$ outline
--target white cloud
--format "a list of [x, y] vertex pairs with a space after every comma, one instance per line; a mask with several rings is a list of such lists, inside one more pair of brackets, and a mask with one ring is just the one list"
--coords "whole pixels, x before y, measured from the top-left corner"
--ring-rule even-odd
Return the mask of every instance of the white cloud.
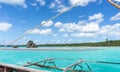
[[13, 5], [18, 5], [23, 7], [24, 8], [28, 7], [27, 6], [25, 2], [25, 0], [0, 0], [0, 3], [3, 3]]
[[46, 30], [42, 30], [41, 29], [40, 34], [48, 35], [46, 34], [51, 34], [52, 33], [52, 29], [44, 29]]
[[116, 20], [120, 20], [120, 12], [115, 15], [116, 16], [111, 17], [110, 21], [111, 20], [112, 21]]
[[31, 30], [27, 31], [26, 33], [27, 33], [31, 32], [31, 35], [32, 34], [40, 34], [41, 30], [37, 29], [35, 29], [34, 31], [33, 29], [32, 33]]
[[78, 17], [81, 18], [85, 17], [85, 15], [81, 15], [81, 16]]
[[42, 26], [48, 27], [52, 25], [53, 25], [53, 21], [50, 21], [45, 24], [43, 24], [47, 21], [43, 21], [40, 23], [44, 25]]
[[65, 29], [63, 28], [61, 28], [57, 31], [61, 32], [65, 32]]
[[70, 0], [71, 4], [73, 5], [79, 2], [78, 6], [79, 5], [82, 6], [86, 6], [87, 5], [91, 2], [95, 2], [97, 0]]
[[59, 32], [65, 32], [63, 33], [68, 32], [72, 35], [71, 36], [77, 37], [77, 36], [81, 37], [85, 36], [84, 37], [92, 36], [96, 37], [94, 35], [96, 34], [97, 36], [98, 31], [99, 33], [101, 29], [99, 25], [104, 19], [104, 15], [100, 13], [96, 13], [98, 14], [94, 14], [90, 16], [89, 16], [88, 20], [78, 21], [78, 23], [63, 23], [59, 22], [55, 23], [55, 25], [53, 26], [57, 27]]
[[67, 5], [66, 6], [62, 0], [54, 0], [54, 2], [52, 3], [50, 3], [49, 8], [50, 8], [56, 11], [57, 12], [62, 12], [68, 9], [71, 5], [75, 5], [76, 3], [81, 2], [77, 5], [83, 6], [86, 6], [87, 5], [91, 2], [96, 2], [96, 0], [68, 0], [68, 2], [71, 2]]
[[54, 2], [49, 5], [49, 9], [50, 8], [56, 11], [57, 12], [62, 12], [68, 9], [69, 6], [64, 5], [61, 0], [54, 0]]
[[63, 12], [67, 10], [68, 10], [69, 7], [66, 6], [62, 4], [61, 4], [57, 6], [57, 10], [55, 11], [59, 12]]
[[[53, 9], [57, 12], [62, 12], [66, 10], [71, 6], [69, 4], [68, 6], [64, 4], [61, 0], [55, 0], [54, 2], [50, 4], [49, 8]], [[76, 3], [80, 2], [79, 5], [81, 6], [85, 6], [89, 4], [91, 2], [95, 2], [97, 0], [70, 0], [68, 1], [72, 4], [71, 5], [77, 4]]]
[[102, 0], [98, 0], [100, 1], [96, 4], [100, 4], [104, 1]]
[[104, 16], [100, 13], [96, 14], [92, 15], [94, 16], [89, 16], [89, 20], [97, 20], [102, 18]]
[[51, 3], [49, 7], [49, 8], [53, 8], [51, 9], [55, 8], [55, 3]]
[[89, 32], [87, 33], [94, 32], [98, 32], [100, 29], [98, 24], [92, 23], [90, 23], [88, 24], [84, 26], [83, 26], [81, 31], [84, 32]]
[[5, 22], [1, 22], [0, 25], [0, 31], [4, 32], [9, 30], [12, 26], [12, 24]]
[[56, 43], [60, 43], [61, 41], [60, 40], [56, 40], [55, 44]]
[[68, 32], [70, 32], [79, 31], [81, 28], [82, 27], [74, 23], [65, 23], [64, 25], [63, 23], [63, 28]]
[[68, 34], [66, 33], [61, 36], [65, 37], [68, 37]]
[[61, 41], [60, 40], [56, 40], [52, 39], [51, 41], [55, 44], [56, 43], [61, 43]]
[[96, 36], [92, 33], [74, 33], [72, 34], [71, 35], [71, 36], [78, 37], [92, 37]]
[[54, 37], [58, 36], [56, 35], [58, 34], [53, 34]]
[[81, 26], [83, 26], [88, 23], [88, 22], [84, 20], [82, 21], [78, 21], [78, 23], [77, 24]]
[[120, 0], [114, 0], [119, 2], [120, 2]]
[[120, 32], [119, 34], [120, 30], [120, 23], [116, 23], [118, 24], [108, 25], [101, 27], [101, 29], [99, 33], [99, 34], [103, 35], [112, 36], [120, 36]]
[[[35, 29], [35, 30], [30, 33], [33, 34], [38, 34], [45, 35], [52, 34], [52, 29], [47, 29], [43, 30]], [[25, 32], [27, 33], [31, 31], [30, 29], [29, 31]]]
[[[49, 8], [53, 9], [57, 12], [62, 12], [66, 10], [70, 7], [70, 5], [66, 5], [60, 0], [55, 0], [54, 2], [50, 4]], [[70, 4], [73, 5], [79, 2], [80, 2], [79, 5], [81, 6], [85, 6], [89, 4], [91, 2], [95, 2], [97, 0], [69, 0]]]
[[89, 20], [92, 21], [93, 21], [99, 24], [99, 23], [103, 21], [104, 19], [103, 20], [104, 15], [100, 13], [96, 14], [92, 15], [94, 16], [89, 16]]
[[37, 3], [38, 1], [41, 6], [45, 5], [46, 1], [45, 3], [45, 0], [36, 0]]
[[60, 4], [61, 4], [61, 0], [55, 0], [55, 3]]
[[[99, 25], [99, 31], [95, 32], [82, 32], [72, 33], [71, 36], [76, 37], [102, 37], [100, 38], [104, 37], [108, 37], [112, 36], [110, 37], [120, 36], [120, 32], [119, 34], [120, 30], [120, 23], [116, 23], [118, 24], [108, 25], [107, 25], [100, 27]], [[93, 28], [95, 28], [94, 26]], [[86, 29], [87, 29], [87, 28], [86, 27]]]
[[71, 42], [72, 41], [71, 37], [69, 40], [68, 38], [68, 42]]
[[34, 6], [37, 6], [37, 3], [33, 3], [30, 5]]
[[77, 33], [81, 32], [85, 32], [89, 33], [94, 32], [98, 32], [100, 29], [99, 24], [104, 20], [103, 16], [104, 18], [104, 15], [100, 13], [96, 14], [95, 14], [91, 16], [89, 16], [88, 20], [79, 21], [78, 23], [64, 23], [64, 24], [60, 22], [55, 23], [55, 25], [54, 26], [60, 29], [58, 29], [59, 31], [60, 32], [66, 32], [64, 31], [69, 32], [79, 32]]
[[21, 23], [27, 23], [27, 21], [23, 20], [21, 20]]
[[57, 22], [53, 25], [58, 28], [62, 27], [63, 24], [61, 22]]

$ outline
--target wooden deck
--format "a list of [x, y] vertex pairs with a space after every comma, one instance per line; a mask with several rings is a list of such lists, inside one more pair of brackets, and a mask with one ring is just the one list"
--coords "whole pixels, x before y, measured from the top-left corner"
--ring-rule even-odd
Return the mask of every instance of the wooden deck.
[[49, 71], [40, 70], [29, 68], [21, 66], [18, 66], [11, 64], [0, 63], [0, 72], [47, 72]]

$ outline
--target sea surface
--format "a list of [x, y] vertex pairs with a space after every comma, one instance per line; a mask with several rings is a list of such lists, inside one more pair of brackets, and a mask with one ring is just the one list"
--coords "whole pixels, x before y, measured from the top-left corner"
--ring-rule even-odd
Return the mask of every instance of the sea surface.
[[[35, 62], [46, 59], [47, 58], [55, 58], [54, 63], [55, 61], [55, 63], [58, 67], [65, 68], [81, 59], [82, 58], [84, 60], [101, 61], [112, 62], [116, 62], [120, 63], [120, 47], [43, 47], [42, 48], [43, 49], [52, 49], [50, 48], [57, 49], [55, 50], [27, 50], [0, 50], [0, 62], [2, 62], [12, 64], [23, 66], [22, 65], [26, 64], [26, 62]], [[89, 62], [85, 62], [89, 65], [93, 72], [120, 72], [120, 64], [109, 64], [99, 63]], [[50, 71], [51, 72], [63, 72], [60, 70], [50, 69], [37, 67], [35, 66], [31, 66], [31, 68], [46, 70]], [[83, 69], [89, 70], [85, 64], [84, 62], [83, 65]], [[61, 49], [75, 49], [72, 51], [73, 50], [68, 51], [70, 50], [56, 50], [58, 49], [56, 48]], [[37, 49], [41, 49], [41, 46], [40, 48]], [[80, 67], [75, 68], [77, 69]], [[23, 49], [25, 48], [20, 48]], [[51, 65], [53, 64], [48, 64]], [[78, 50], [79, 49], [81, 50]]]

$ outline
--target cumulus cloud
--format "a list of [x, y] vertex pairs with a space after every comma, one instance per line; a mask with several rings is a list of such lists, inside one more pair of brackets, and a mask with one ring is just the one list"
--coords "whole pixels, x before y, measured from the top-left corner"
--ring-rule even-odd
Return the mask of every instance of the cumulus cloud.
[[99, 13], [97, 14], [92, 15], [94, 16], [89, 16], [89, 20], [91, 21], [95, 21], [94, 22], [99, 24], [101, 22], [105, 19], [102, 18], [104, 17], [103, 14]]
[[63, 23], [61, 22], [56, 22], [54, 25], [55, 27], [60, 28], [62, 27]]
[[120, 2], [120, 0], [114, 0], [119, 2]]
[[99, 25], [104, 19], [104, 15], [100, 13], [96, 13], [98, 14], [94, 14], [88, 17], [88, 20], [79, 21], [76, 23], [68, 23], [56, 22], [54, 26], [54, 27], [58, 28], [58, 32], [65, 32], [63, 33], [67, 32], [71, 34], [71, 36], [78, 37], [76, 36], [83, 37], [83, 36], [86, 37], [93, 36], [99, 32], [100, 32], [101, 29]]
[[66, 6], [62, 0], [54, 0], [54, 2], [50, 3], [49, 8], [53, 9], [57, 12], [62, 12], [68, 9], [71, 5], [75, 5], [76, 3], [81, 2], [77, 5], [83, 6], [86, 6], [87, 5], [91, 2], [95, 2], [97, 0], [68, 0], [69, 4], [67, 5]]
[[100, 28], [102, 29], [100, 30], [99, 34], [103, 35], [112, 36], [120, 36], [120, 32], [119, 34], [120, 30], [120, 23], [116, 23], [118, 24], [108, 25], [106, 25]]
[[60, 32], [76, 32], [81, 33], [79, 32], [89, 33], [98, 32], [100, 29], [99, 24], [104, 20], [103, 16], [104, 18], [104, 15], [100, 13], [96, 14], [95, 14], [91, 16], [89, 16], [88, 20], [78, 21], [78, 23], [63, 23], [59, 22], [55, 23], [55, 25], [54, 26], [60, 29], [57, 30]]
[[94, 16], [89, 16], [89, 20], [97, 20], [102, 18], [104, 16], [100, 13], [96, 14], [92, 15]]
[[[36, 29], [32, 31], [31, 34], [38, 34], [45, 35], [52, 34], [52, 29], [48, 29], [42, 30]], [[25, 32], [27, 33], [31, 31], [30, 29], [29, 31]]]
[[46, 30], [42, 30], [41, 29], [40, 34], [48, 35], [46, 34], [51, 34], [52, 33], [52, 29], [44, 29]]
[[58, 36], [56, 35], [58, 34], [53, 34], [54, 37]]
[[45, 24], [43, 24], [47, 21], [43, 21], [40, 23], [44, 25], [42, 26], [48, 27], [52, 25], [53, 25], [53, 21], [50, 21]]
[[12, 24], [5, 22], [1, 22], [0, 25], [0, 30], [1, 32], [5, 32], [9, 30], [12, 26]]
[[65, 37], [68, 37], [68, 34], [66, 33], [61, 36]]
[[116, 20], [120, 20], [120, 12], [118, 13], [112, 17], [111, 18], [110, 20], [112, 21]]
[[95, 2], [97, 0], [70, 0], [71, 4], [73, 5], [79, 2], [78, 6], [79, 5], [82, 6], [86, 6], [87, 5], [91, 2]]
[[38, 1], [41, 6], [45, 5], [46, 1], [45, 3], [45, 0], [36, 0], [37, 3]]
[[85, 17], [85, 15], [81, 15], [81, 16], [78, 17], [81, 18]]
[[104, 1], [102, 0], [98, 0], [100, 1], [96, 4], [100, 4]]
[[25, 2], [25, 0], [0, 0], [0, 3], [3, 3], [13, 5], [18, 5], [23, 7], [24, 8], [28, 7], [27, 6]]
[[32, 6], [37, 6], [37, 3], [31, 3]]
[[65, 29], [63, 28], [61, 28], [57, 31], [61, 32], [65, 32]]
[[53, 9], [57, 12], [62, 12], [68, 9], [68, 6], [64, 5], [61, 0], [55, 0], [54, 2], [50, 4], [49, 8]]
[[72, 41], [71, 37], [69, 40], [68, 38], [68, 42], [71, 42]]
[[78, 37], [94, 37], [94, 34], [92, 33], [74, 33], [72, 34], [71, 35], [71, 36]]
[[87, 33], [94, 32], [98, 32], [100, 29], [98, 24], [92, 23], [90, 23], [86, 25], [81, 28], [81, 31], [84, 32], [89, 32]]
[[68, 32], [70, 32], [79, 31], [81, 28], [82, 27], [75, 23], [65, 23], [64, 25], [63, 23], [63, 28]]
[[56, 4], [55, 6], [55, 3], [51, 3], [49, 7], [49, 8], [53, 8], [51, 9], [55, 8]]

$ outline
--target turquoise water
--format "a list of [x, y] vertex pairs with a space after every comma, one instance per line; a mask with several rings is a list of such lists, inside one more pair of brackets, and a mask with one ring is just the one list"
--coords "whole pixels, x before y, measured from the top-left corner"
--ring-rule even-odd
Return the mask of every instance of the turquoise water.
[[[16, 50], [12, 51], [14, 50], [0, 50], [0, 62], [3, 62], [11, 64], [22, 65], [26, 64], [26, 62], [35, 62], [41, 60], [42, 60], [49, 57], [50, 59], [50, 57], [54, 58], [69, 59], [74, 59], [72, 60], [55, 60], [56, 65], [60, 67], [64, 68], [70, 65], [75, 62], [81, 58], [83, 58], [85, 60], [94, 60], [101, 61], [116, 62], [120, 62], [120, 47], [99, 47], [100, 50], [85, 50], [79, 51], [81, 50], [77, 51], [39, 51], [41, 50], [37, 51], [35, 50], [31, 51], [27, 50], [22, 51]], [[120, 72], [120, 65], [104, 64], [93, 63], [87, 62], [90, 66], [91, 67], [93, 72]], [[37, 67], [33, 66], [35, 67], [31, 67], [34, 68], [38, 69], [47, 70], [53, 72], [63, 72], [59, 70], [49, 69], [41, 68]], [[77, 47], [73, 47], [71, 48], [75, 48]], [[66, 48], [65, 46], [64, 48]], [[68, 46], [67, 48], [69, 48]], [[96, 46], [95, 48], [97, 48]]]

